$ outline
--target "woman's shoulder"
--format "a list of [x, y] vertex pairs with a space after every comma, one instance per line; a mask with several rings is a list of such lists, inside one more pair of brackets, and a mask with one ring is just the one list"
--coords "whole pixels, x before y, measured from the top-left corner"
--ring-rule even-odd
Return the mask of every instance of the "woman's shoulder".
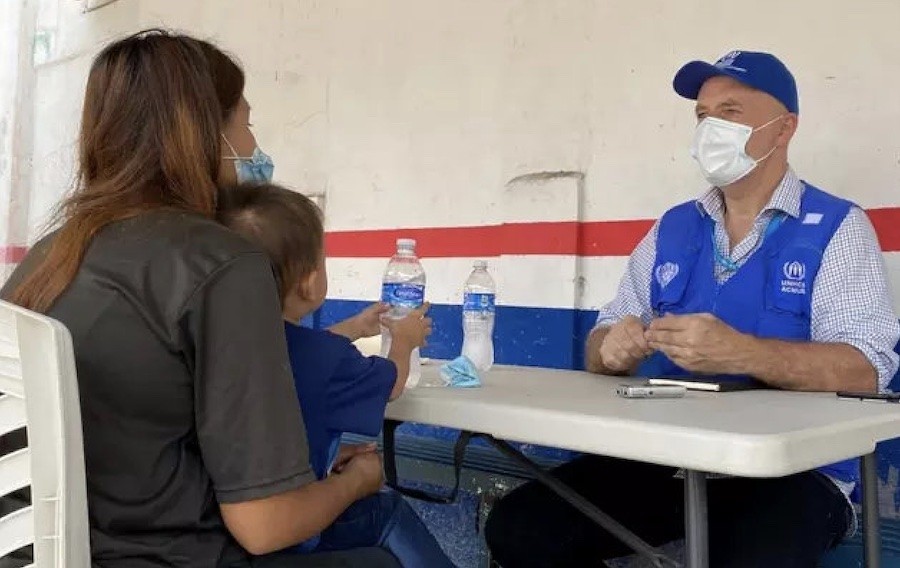
[[41, 238], [29, 248], [25, 256], [3, 284], [2, 288], [0, 288], [0, 299], [8, 300], [13, 292], [41, 260], [55, 237], [56, 232], [52, 231]]
[[227, 259], [244, 254], [260, 252], [260, 249], [236, 233], [212, 219], [186, 212], [164, 210], [145, 214], [113, 225], [108, 230], [115, 241], [123, 238], [137, 242], [154, 242], [161, 246], [170, 247], [188, 254], [212, 254]]
[[[263, 266], [259, 259], [264, 253], [239, 235], [212, 220], [198, 215], [175, 211], [162, 210], [144, 214], [108, 225], [93, 238], [85, 253], [79, 273], [91, 276], [86, 282], [101, 280], [114, 287], [165, 295], [171, 298], [189, 293], [226, 267], [242, 259], [247, 259], [255, 266]], [[3, 298], [39, 263], [57, 237], [58, 232], [52, 232], [37, 242], [3, 288]]]
[[197, 215], [178, 211], [156, 211], [111, 225], [100, 233], [90, 247], [87, 260], [91, 261], [127, 258], [133, 262], [142, 260], [151, 264], [168, 264], [172, 262], [184, 263], [202, 272], [210, 272], [243, 256], [263, 254], [260, 249], [234, 232], [211, 219]]

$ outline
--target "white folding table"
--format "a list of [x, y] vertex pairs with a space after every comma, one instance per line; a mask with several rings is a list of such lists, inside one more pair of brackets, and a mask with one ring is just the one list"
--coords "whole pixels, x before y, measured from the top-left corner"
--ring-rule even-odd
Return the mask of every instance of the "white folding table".
[[[484, 376], [482, 388], [466, 389], [421, 386], [410, 390], [388, 406], [386, 418], [399, 422], [417, 422], [483, 434], [496, 447], [514, 459], [527, 460], [503, 440], [543, 445], [685, 469], [686, 539], [687, 567], [704, 568], [708, 567], [708, 534], [706, 498], [706, 472], [748, 477], [781, 477], [853, 457], [863, 456], [863, 516], [867, 567], [877, 568], [880, 564], [874, 449], [879, 441], [900, 437], [900, 405], [838, 400], [833, 393], [803, 393], [769, 390], [722, 393], [689, 392], [683, 399], [622, 399], [615, 394], [615, 386], [630, 379], [599, 376], [581, 372], [519, 367], [496, 367]], [[651, 558], [658, 566], [675, 565], [577, 494], [532, 464], [536, 477], [639, 553]], [[422, 383], [437, 383], [439, 370], [436, 363], [424, 366]]]

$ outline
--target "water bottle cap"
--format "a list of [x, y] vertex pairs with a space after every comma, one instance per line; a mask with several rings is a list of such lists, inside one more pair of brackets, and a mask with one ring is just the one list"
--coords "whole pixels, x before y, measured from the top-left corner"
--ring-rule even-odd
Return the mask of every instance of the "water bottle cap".
[[414, 239], [402, 238], [398, 238], [396, 244], [398, 249], [415, 249], [416, 245], [416, 240]]
[[477, 269], [486, 269], [487, 267], [487, 261], [483, 260], [476, 260], [474, 263], [474, 268]]

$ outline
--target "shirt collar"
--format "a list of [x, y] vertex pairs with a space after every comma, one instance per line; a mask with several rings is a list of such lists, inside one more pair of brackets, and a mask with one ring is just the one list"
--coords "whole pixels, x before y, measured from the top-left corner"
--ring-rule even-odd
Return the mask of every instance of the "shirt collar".
[[[780, 211], [794, 218], [798, 218], [800, 213], [800, 207], [803, 190], [803, 183], [791, 168], [789, 168], [762, 212], [771, 211]], [[701, 214], [709, 216], [718, 221], [724, 219], [724, 201], [721, 189], [713, 187], [697, 200], [696, 204]]]

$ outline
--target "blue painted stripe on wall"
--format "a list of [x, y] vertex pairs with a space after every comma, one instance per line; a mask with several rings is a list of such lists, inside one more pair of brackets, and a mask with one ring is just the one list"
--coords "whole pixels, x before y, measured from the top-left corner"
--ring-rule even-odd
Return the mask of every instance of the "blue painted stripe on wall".
[[[597, 312], [584, 310], [503, 306], [498, 306], [495, 327], [495, 359], [496, 363], [564, 369], [583, 369], [584, 343], [596, 320]], [[434, 330], [428, 345], [423, 351], [424, 356], [440, 359], [451, 359], [459, 355], [462, 343], [461, 306], [457, 305], [436, 304], [432, 306], [430, 314], [434, 321]], [[313, 327], [326, 327], [352, 316], [366, 307], [370, 303], [350, 300], [327, 300], [321, 309], [304, 323]]]

